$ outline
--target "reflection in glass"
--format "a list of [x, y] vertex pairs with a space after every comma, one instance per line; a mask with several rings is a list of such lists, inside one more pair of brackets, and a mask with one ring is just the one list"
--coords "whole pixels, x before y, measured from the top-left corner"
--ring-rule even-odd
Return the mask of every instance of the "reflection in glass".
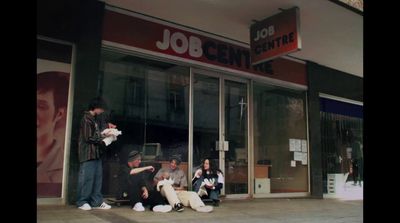
[[117, 141], [109, 146], [106, 152], [104, 180], [103, 189], [104, 193], [113, 195], [118, 186], [115, 177], [120, 165], [126, 165], [128, 153], [134, 149], [142, 152], [144, 162], [155, 162], [157, 166], [168, 165], [168, 160], [171, 155], [179, 155], [183, 162], [179, 165], [187, 174], [188, 147], [189, 69], [181, 66], [155, 61], [148, 60], [120, 53], [103, 50], [100, 70], [103, 72], [100, 91], [108, 103], [111, 110], [111, 120], [122, 132]]
[[210, 158], [218, 165], [219, 155], [216, 149], [216, 143], [219, 139], [219, 82], [218, 78], [210, 77], [198, 74], [194, 75], [193, 112], [193, 171], [199, 168], [202, 159], [206, 158]]

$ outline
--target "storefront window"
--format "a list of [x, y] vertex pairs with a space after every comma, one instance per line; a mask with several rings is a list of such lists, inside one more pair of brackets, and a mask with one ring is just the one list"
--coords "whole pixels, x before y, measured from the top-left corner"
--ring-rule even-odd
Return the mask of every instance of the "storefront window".
[[348, 181], [352, 181], [360, 186], [363, 179], [363, 127], [362, 106], [358, 105], [321, 98], [321, 109], [320, 113], [321, 127], [322, 168], [323, 176], [324, 193], [331, 193], [328, 189], [328, 175], [340, 177], [344, 182]]
[[306, 121], [306, 110], [305, 93], [261, 84], [254, 84], [254, 91], [254, 162], [255, 194], [299, 192], [308, 192], [308, 147]]
[[102, 54], [101, 69], [103, 75], [100, 91], [109, 104], [111, 119], [123, 133], [115, 143], [111, 144], [106, 156], [106, 162], [110, 167], [105, 174], [106, 181], [103, 187], [104, 193], [113, 194], [116, 189], [112, 178], [115, 174], [111, 171], [121, 165], [126, 165], [127, 155], [132, 150], [142, 151], [143, 162], [160, 166], [167, 166], [169, 158], [173, 155], [179, 155], [182, 161], [180, 165], [187, 175], [188, 147], [189, 77], [189, 68], [156, 61], [147, 60], [129, 55], [103, 50]]
[[247, 116], [247, 85], [248, 84], [225, 80], [225, 85], [225, 139], [229, 144], [228, 149], [225, 153], [225, 190], [226, 194], [248, 194], [248, 164], [247, 129], [248, 125]]
[[196, 74], [194, 78], [194, 92], [193, 121], [194, 125], [193, 132], [193, 171], [197, 170], [201, 165], [201, 161], [206, 158], [210, 158], [217, 166], [219, 162], [219, 155], [215, 145], [219, 139], [219, 79], [217, 78]]

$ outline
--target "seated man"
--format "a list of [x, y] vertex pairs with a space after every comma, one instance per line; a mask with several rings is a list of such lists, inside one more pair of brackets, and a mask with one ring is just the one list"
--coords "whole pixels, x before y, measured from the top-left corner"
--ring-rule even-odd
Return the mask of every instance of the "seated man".
[[174, 156], [170, 158], [170, 163], [169, 167], [160, 169], [154, 177], [154, 181], [157, 185], [157, 190], [159, 190], [164, 197], [166, 197], [170, 205], [174, 207], [174, 210], [179, 211], [179, 212], [184, 210], [183, 206], [189, 206], [193, 209], [199, 212], [210, 212], [214, 209], [210, 206], [206, 206], [200, 198], [195, 192], [191, 191], [186, 191], [187, 187], [187, 179], [185, 173], [181, 169], [177, 168], [181, 161], [179, 157]]
[[134, 150], [129, 153], [128, 159], [128, 163], [125, 169], [124, 168], [125, 176], [129, 179], [126, 179], [128, 183], [128, 196], [133, 210], [138, 211], [145, 211], [143, 205], [150, 205], [150, 210], [157, 212], [168, 212], [172, 210], [172, 207], [169, 205], [165, 205], [164, 199], [161, 195], [160, 192], [156, 191], [153, 187], [149, 186], [145, 180], [144, 171], [154, 171], [154, 167], [152, 166], [139, 167], [141, 162], [141, 156], [139, 152]]
[[204, 197], [212, 199], [214, 207], [219, 205], [219, 198], [220, 190], [222, 189], [224, 181], [224, 177], [221, 170], [215, 168], [213, 164], [210, 159], [204, 159], [200, 169], [196, 170], [195, 175], [192, 180], [192, 183], [194, 191], [197, 192], [200, 197]]

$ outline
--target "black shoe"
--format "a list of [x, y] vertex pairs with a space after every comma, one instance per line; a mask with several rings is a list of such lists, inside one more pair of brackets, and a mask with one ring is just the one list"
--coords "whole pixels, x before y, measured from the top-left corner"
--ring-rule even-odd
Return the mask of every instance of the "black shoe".
[[184, 209], [183, 204], [182, 203], [179, 203], [175, 204], [173, 209], [178, 212], [182, 212]]
[[213, 206], [218, 207], [219, 206], [219, 202], [221, 201], [218, 200], [213, 200]]

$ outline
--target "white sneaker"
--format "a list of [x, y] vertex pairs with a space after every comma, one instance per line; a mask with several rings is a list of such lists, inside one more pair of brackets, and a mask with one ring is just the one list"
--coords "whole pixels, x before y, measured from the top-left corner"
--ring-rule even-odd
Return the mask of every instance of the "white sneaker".
[[137, 202], [132, 209], [135, 211], [141, 212], [145, 211], [145, 209], [142, 204], [141, 202]]
[[213, 207], [211, 206], [206, 205], [208, 206], [202, 206], [195, 209], [197, 212], [204, 212], [206, 213], [214, 211], [213, 210]]
[[93, 209], [103, 209], [104, 210], [111, 209], [111, 206], [104, 202], [99, 206], [97, 207], [93, 207]]
[[153, 212], [160, 212], [164, 213], [169, 212], [173, 209], [172, 208], [170, 205], [157, 205], [153, 207]]
[[92, 209], [90, 205], [87, 203], [83, 204], [82, 206], [78, 207], [79, 209], [87, 211]]

